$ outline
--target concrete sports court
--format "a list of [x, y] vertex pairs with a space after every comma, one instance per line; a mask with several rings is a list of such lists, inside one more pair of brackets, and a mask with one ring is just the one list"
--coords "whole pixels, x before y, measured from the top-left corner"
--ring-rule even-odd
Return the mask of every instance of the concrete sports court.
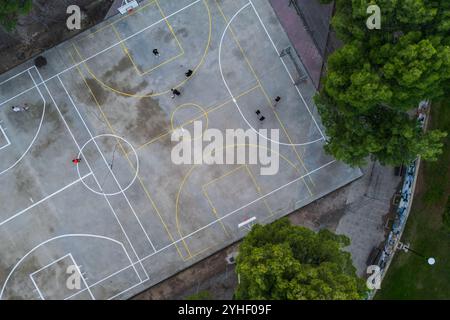
[[[37, 70], [30, 61], [0, 76], [0, 298], [5, 299], [125, 299], [157, 283], [243, 237], [254, 223], [268, 223], [360, 177], [360, 171], [333, 160], [323, 152], [324, 136], [313, 100], [314, 88], [309, 79], [297, 82], [302, 76], [289, 56], [280, 57], [280, 52], [291, 45], [267, 0], [156, 0], [143, 2], [131, 14], [114, 16], [103, 23], [44, 53], [49, 64]], [[171, 162], [171, 132], [180, 126], [190, 131], [194, 120], [202, 121], [204, 128], [280, 129], [280, 171], [274, 176], [260, 176], [259, 165], [176, 165]], [[75, 266], [74, 272], [82, 278], [80, 288], [68, 288], [68, 266]], [[29, 111], [13, 112], [11, 106], [30, 106]], [[182, 94], [172, 100], [170, 88], [177, 88]], [[261, 123], [254, 113], [259, 108], [266, 119]], [[274, 109], [272, 99], [278, 95], [283, 98]], [[72, 159], [81, 155], [80, 165], [73, 164]], [[193, 69], [193, 75], [187, 78], [184, 72]], [[154, 48], [159, 49], [159, 58], [151, 52]]]

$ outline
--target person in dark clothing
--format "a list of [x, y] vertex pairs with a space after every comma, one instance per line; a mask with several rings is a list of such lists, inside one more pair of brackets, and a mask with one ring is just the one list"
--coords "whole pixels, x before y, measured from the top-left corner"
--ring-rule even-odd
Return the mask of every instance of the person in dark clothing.
[[179, 96], [181, 94], [180, 91], [179, 91], [176, 89], [171, 89], [172, 95], [172, 99], [176, 97], [174, 96]]

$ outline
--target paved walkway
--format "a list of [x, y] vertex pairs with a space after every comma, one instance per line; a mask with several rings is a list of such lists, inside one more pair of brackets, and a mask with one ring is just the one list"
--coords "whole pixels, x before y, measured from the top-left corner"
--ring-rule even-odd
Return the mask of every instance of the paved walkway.
[[351, 245], [347, 248], [352, 255], [354, 265], [357, 269], [359, 275], [365, 275], [367, 266], [366, 263], [368, 257], [374, 247], [378, 246], [383, 242], [388, 231], [385, 227], [386, 221], [385, 217], [390, 211], [393, 196], [397, 188], [401, 181], [401, 177], [395, 176], [393, 168], [388, 167], [384, 167], [377, 163], [362, 168], [365, 174], [360, 180], [356, 181], [352, 184], [352, 189], [348, 196], [347, 204], [345, 208], [345, 212], [336, 229], [336, 233], [347, 235], [351, 240]]

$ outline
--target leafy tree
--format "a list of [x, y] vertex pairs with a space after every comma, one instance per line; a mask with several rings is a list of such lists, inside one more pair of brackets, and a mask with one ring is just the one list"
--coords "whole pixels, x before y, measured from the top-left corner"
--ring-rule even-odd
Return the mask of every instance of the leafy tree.
[[239, 275], [240, 283], [235, 293], [235, 299], [277, 299], [281, 300], [318, 299], [363, 299], [365, 289], [364, 281], [356, 276], [350, 253], [341, 250], [350, 243], [349, 239], [342, 235], [336, 235], [327, 230], [322, 230], [317, 233], [303, 227], [290, 225], [289, 219], [285, 218], [265, 226], [255, 225], [240, 246], [236, 269]]
[[362, 113], [357, 114], [348, 112], [346, 107], [334, 102], [327, 96], [323, 94], [315, 99], [324, 125], [327, 129], [328, 139], [325, 150], [336, 158], [353, 166], [364, 165], [369, 154], [375, 159], [386, 165], [393, 165], [414, 160], [419, 155], [425, 160], [436, 160], [443, 147], [442, 139], [447, 134], [437, 130], [433, 130], [425, 133], [419, 125], [418, 121], [405, 113], [386, 106], [380, 105]]
[[4, 26], [6, 30], [10, 31], [14, 29], [16, 25], [18, 16], [20, 15], [29, 13], [32, 7], [32, 0], [0, 0], [0, 24]]
[[[441, 152], [444, 133], [435, 131], [424, 134], [418, 127], [411, 110], [417, 107], [420, 101], [439, 99], [443, 97], [450, 84], [450, 1], [444, 0], [364, 0], [358, 1], [336, 0], [336, 12], [332, 23], [338, 35], [344, 42], [344, 46], [329, 57], [327, 75], [323, 81], [323, 87], [319, 95], [315, 99], [329, 138], [325, 149], [337, 158], [353, 165], [361, 165], [369, 155], [386, 164], [396, 165], [409, 161], [419, 155], [428, 160], [434, 160]], [[371, 4], [377, 4], [381, 9], [382, 25], [380, 30], [369, 30], [365, 23], [368, 16], [365, 9]]]

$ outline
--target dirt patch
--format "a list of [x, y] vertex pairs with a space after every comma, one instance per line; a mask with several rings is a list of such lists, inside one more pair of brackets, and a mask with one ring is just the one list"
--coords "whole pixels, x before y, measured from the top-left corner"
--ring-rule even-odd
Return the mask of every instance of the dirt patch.
[[[60, 119], [60, 116], [55, 108], [48, 108], [47, 107], [43, 125], [47, 132], [47, 134], [40, 134], [36, 142], [38, 143], [33, 146], [32, 153], [33, 157], [39, 157], [40, 154], [46, 150], [60, 139], [60, 135], [55, 133], [63, 131], [63, 125]], [[68, 108], [65, 105], [64, 109]]]
[[139, 100], [135, 106], [136, 110], [136, 115], [133, 121], [126, 126], [126, 130], [130, 132], [134, 141], [139, 141], [141, 145], [150, 139], [155, 137], [170, 130], [170, 123], [168, 114], [160, 107], [158, 100], [150, 98], [144, 98]]
[[189, 34], [186, 28], [182, 28], [178, 29], [175, 33], [177, 36], [181, 36], [183, 38], [187, 38]]
[[238, 244], [234, 244], [215, 254], [199, 262], [192, 267], [181, 272], [163, 282], [132, 298], [136, 300], [150, 300], [173, 299], [183, 299], [187, 296], [203, 290], [211, 291], [214, 299], [230, 299], [237, 283], [237, 278], [234, 272], [234, 266], [227, 264], [225, 260], [226, 256], [237, 249]]
[[102, 77], [105, 79], [108, 79], [117, 77], [117, 74], [129, 71], [133, 66], [130, 60], [127, 56], [122, 57], [117, 64], [109, 70], [104, 73]]
[[[33, 0], [33, 10], [27, 15], [19, 17], [15, 31], [7, 32], [0, 26], [0, 74], [24, 62], [34, 56], [68, 39], [102, 21], [114, 0], [74, 0], [69, 2], [58, 0]], [[78, 5], [82, 12], [82, 30], [69, 31], [66, 26], [66, 20], [68, 17], [66, 10], [69, 5]]]
[[107, 92], [106, 92], [101, 84], [96, 80], [92, 78], [87, 78], [86, 81], [87, 86], [89, 87], [95, 97], [97, 101], [100, 106], [104, 105], [107, 100], [108, 96]]

